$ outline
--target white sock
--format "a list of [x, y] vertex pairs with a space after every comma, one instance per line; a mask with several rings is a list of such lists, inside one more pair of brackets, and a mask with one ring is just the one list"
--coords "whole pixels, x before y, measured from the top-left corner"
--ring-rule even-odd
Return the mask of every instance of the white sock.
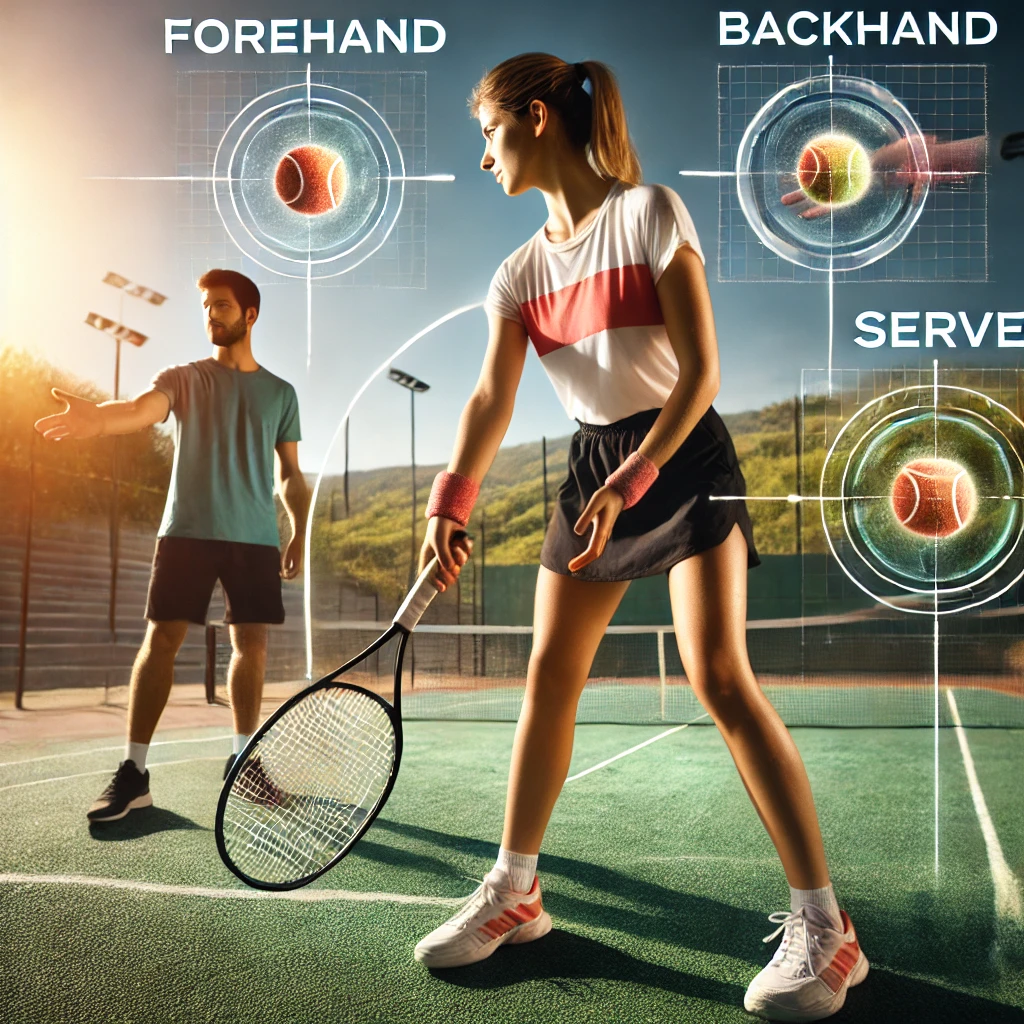
[[813, 905], [827, 913], [837, 928], [842, 929], [840, 910], [831, 884], [823, 888], [806, 890], [790, 887], [791, 899], [791, 911], [796, 912], [804, 905]]
[[149, 743], [136, 743], [129, 741], [126, 748], [125, 760], [132, 760], [140, 773], [144, 773], [146, 769], [146, 761], [149, 748]]
[[237, 733], [233, 735], [233, 743], [232, 752], [237, 755], [244, 747], [250, 738], [250, 736], [243, 734]]
[[508, 879], [513, 892], [526, 893], [531, 889], [536, 872], [538, 860], [538, 855], [528, 855], [512, 852], [500, 847], [495, 867], [503, 871]]

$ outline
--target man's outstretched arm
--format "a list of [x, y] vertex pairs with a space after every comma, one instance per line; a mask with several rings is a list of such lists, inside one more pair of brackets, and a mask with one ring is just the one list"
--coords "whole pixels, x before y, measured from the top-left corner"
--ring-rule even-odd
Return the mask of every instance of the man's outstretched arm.
[[277, 459], [277, 488], [288, 515], [292, 531], [292, 536], [282, 556], [281, 576], [285, 579], [293, 579], [298, 575], [301, 567], [309, 498], [309, 492], [298, 462], [297, 442], [279, 442], [275, 448]]
[[166, 420], [170, 410], [170, 400], [164, 392], [154, 389], [145, 392], [133, 399], [96, 403], [54, 387], [51, 392], [54, 398], [65, 403], [65, 407], [61, 412], [36, 420], [34, 428], [48, 440], [83, 439], [103, 435], [132, 433]]

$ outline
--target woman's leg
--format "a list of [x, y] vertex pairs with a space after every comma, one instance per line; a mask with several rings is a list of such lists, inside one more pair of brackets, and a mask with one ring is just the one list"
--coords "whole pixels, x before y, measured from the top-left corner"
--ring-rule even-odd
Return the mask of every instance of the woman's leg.
[[747, 548], [740, 527], [736, 526], [721, 545], [676, 564], [669, 573], [670, 595], [679, 650], [687, 678], [724, 737], [748, 793], [779, 854], [790, 886], [802, 890], [820, 889], [829, 885], [828, 870], [809, 781], [799, 752], [777, 712], [760, 689], [749, 662], [746, 644], [746, 594]]
[[628, 586], [628, 582], [598, 583], [561, 575], [540, 567], [536, 586], [533, 643], [528, 669], [526, 693], [515, 736], [508, 785], [502, 848], [521, 854], [537, 855], [547, 824], [566, 777], [571, 757], [577, 704], [599, 644], [614, 613]]
[[416, 959], [432, 968], [463, 966], [484, 959], [505, 942], [516, 944], [536, 940], [549, 932], [553, 923], [543, 906], [535, 872], [538, 853], [550, 815], [565, 780], [571, 756], [577, 703], [601, 638], [629, 583], [586, 582], [540, 568], [536, 590], [533, 644], [528, 668], [526, 693], [515, 736], [509, 779], [502, 847], [495, 867], [456, 915], [423, 938], [415, 948]]

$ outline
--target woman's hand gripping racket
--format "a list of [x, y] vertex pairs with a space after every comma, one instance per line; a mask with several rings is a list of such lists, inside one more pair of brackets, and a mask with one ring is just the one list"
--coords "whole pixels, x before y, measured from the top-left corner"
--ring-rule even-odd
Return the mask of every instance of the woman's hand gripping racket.
[[[229, 771], [217, 806], [215, 831], [218, 850], [227, 867], [251, 887], [272, 890], [295, 889], [310, 882], [340, 861], [365, 833], [389, 797], [398, 772], [402, 752], [401, 677], [404, 652], [410, 634], [437, 593], [438, 560], [434, 557], [422, 572], [386, 632], [353, 659], [288, 700], [254, 734]], [[397, 636], [392, 704], [371, 691], [343, 680], [344, 675], [367, 669], [366, 661]]]

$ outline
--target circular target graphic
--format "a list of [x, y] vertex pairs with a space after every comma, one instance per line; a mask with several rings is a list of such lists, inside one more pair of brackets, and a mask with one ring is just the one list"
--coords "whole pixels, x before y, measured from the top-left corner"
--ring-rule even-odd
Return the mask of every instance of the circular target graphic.
[[845, 424], [827, 454], [821, 476], [821, 515], [829, 547], [848, 576], [875, 600], [900, 610], [925, 614], [958, 612], [993, 599], [1024, 576], [1024, 459], [1024, 424], [1008, 409], [979, 392], [960, 387], [935, 385], [900, 389], [868, 403]]
[[[402, 206], [404, 165], [400, 148], [388, 125], [372, 106], [351, 92], [314, 83], [288, 86], [259, 96], [236, 115], [219, 142], [214, 161], [214, 200], [223, 224], [236, 245], [258, 264], [283, 276], [320, 278], [338, 275], [354, 268], [382, 245], [394, 226]], [[304, 179], [326, 161], [324, 182]], [[297, 202], [298, 193], [290, 193], [293, 184], [315, 198]]]
[[[748, 126], [739, 146], [736, 171], [740, 205], [749, 224], [767, 247], [789, 261], [811, 269], [853, 270], [882, 258], [904, 240], [921, 214], [928, 190], [929, 164], [924, 138], [910, 113], [889, 91], [866, 79], [827, 75], [803, 80], [779, 92], [758, 112]], [[792, 192], [801, 190], [812, 208], [782, 202]]]

